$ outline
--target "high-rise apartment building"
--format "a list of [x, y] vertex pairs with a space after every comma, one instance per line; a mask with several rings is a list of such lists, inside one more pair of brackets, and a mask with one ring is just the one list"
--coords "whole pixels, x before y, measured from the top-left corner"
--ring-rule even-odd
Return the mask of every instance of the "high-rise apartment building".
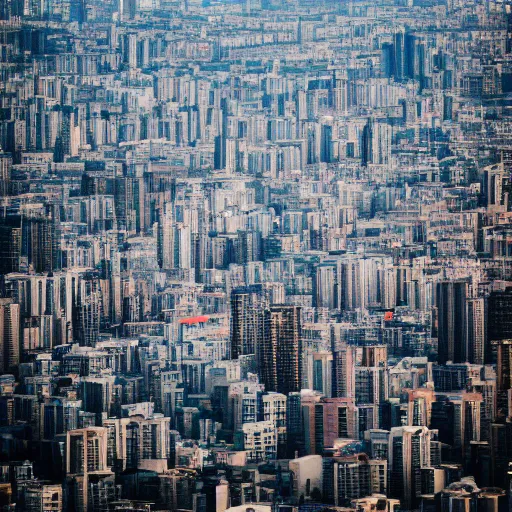
[[23, 488], [23, 509], [29, 512], [61, 512], [64, 510], [63, 505], [63, 492], [62, 485], [56, 484], [46, 484], [37, 482], [33, 482]]
[[242, 426], [242, 432], [244, 440], [243, 444], [244, 448], [247, 452], [247, 458], [248, 462], [254, 462], [259, 463], [274, 460], [277, 454], [277, 433], [275, 425], [270, 421], [260, 421], [262, 422], [247, 423]]
[[170, 452], [170, 419], [157, 415], [152, 418], [147, 418], [137, 415], [126, 418], [110, 419], [103, 422], [104, 427], [108, 429], [108, 444], [107, 465], [118, 468], [136, 470], [144, 464], [152, 464], [157, 468], [159, 463], [166, 468]]
[[337, 439], [358, 439], [359, 418], [358, 409], [354, 404], [353, 400], [345, 398], [325, 398], [313, 404], [313, 423], [306, 424], [306, 431], [309, 435], [310, 439], [309, 445], [314, 447], [314, 453], [318, 454], [322, 454], [326, 448], [332, 448]]
[[56, 220], [57, 209], [53, 208], [49, 205], [38, 204], [24, 209], [21, 226], [21, 256], [24, 262], [35, 273], [50, 272], [61, 268], [61, 254], [58, 229], [56, 227]]
[[67, 508], [80, 512], [87, 512], [89, 508], [89, 491], [91, 482], [113, 475], [107, 463], [108, 447], [108, 429], [101, 427], [90, 427], [68, 432], [66, 438], [66, 470], [68, 494]]
[[468, 298], [466, 301], [466, 328], [465, 339], [467, 354], [467, 361], [473, 364], [484, 364], [485, 360], [485, 353], [487, 349], [487, 315], [484, 298]]
[[333, 396], [338, 397], [355, 398], [356, 387], [355, 376], [356, 348], [345, 343], [335, 343], [333, 350]]
[[350, 456], [335, 458], [334, 465], [334, 497], [336, 506], [348, 506], [352, 500], [369, 496], [373, 494], [385, 494], [387, 489], [387, 461], [383, 460], [372, 460], [365, 454], [358, 454]]
[[421, 492], [421, 469], [430, 466], [430, 455], [432, 432], [426, 427], [393, 427], [391, 431], [389, 441], [389, 454], [390, 492], [392, 496], [400, 499], [402, 506], [406, 509], [413, 509]]
[[300, 391], [301, 381], [302, 340], [301, 319], [301, 312], [300, 307], [292, 306], [274, 306], [263, 313], [264, 317], [264, 334], [257, 348], [258, 358], [261, 380], [265, 385], [265, 389], [269, 391], [276, 391], [284, 394]]
[[262, 348], [264, 332], [264, 309], [265, 302], [263, 292], [261, 286], [251, 286], [253, 287], [238, 288], [233, 291], [231, 295], [231, 358], [236, 359], [242, 355], [255, 354]]
[[12, 299], [0, 298], [0, 372], [9, 372], [15, 370], [20, 361], [20, 305], [15, 303]]
[[408, 425], [430, 427], [432, 414], [432, 404], [435, 400], [435, 394], [432, 390], [424, 389], [415, 389], [413, 390], [408, 390], [408, 406], [407, 417]]
[[0, 151], [0, 197], [2, 198], [9, 195], [11, 178], [12, 166], [13, 162], [11, 154]]

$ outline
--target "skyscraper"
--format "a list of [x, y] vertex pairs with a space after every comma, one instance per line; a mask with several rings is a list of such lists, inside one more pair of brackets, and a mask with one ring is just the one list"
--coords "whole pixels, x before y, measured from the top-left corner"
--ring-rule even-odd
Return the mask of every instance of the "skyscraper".
[[63, 494], [62, 485], [58, 484], [45, 484], [38, 482], [30, 482], [23, 490], [23, 495], [24, 509], [28, 512], [39, 512], [43, 511], [60, 512], [63, 510]]
[[293, 392], [287, 396], [286, 413], [287, 448], [287, 457], [292, 458], [304, 455], [304, 430], [302, 418], [302, 414], [301, 397], [300, 393]]
[[421, 468], [430, 466], [430, 445], [432, 434], [427, 427], [395, 427], [391, 429], [389, 444], [389, 456], [390, 490], [392, 497], [399, 498], [404, 509], [409, 510], [414, 508], [421, 490]]
[[57, 210], [50, 205], [35, 204], [24, 209], [23, 214], [21, 228], [21, 255], [32, 270], [37, 273], [53, 271], [61, 267], [61, 258], [59, 242], [59, 235], [56, 225], [57, 219], [55, 218]]
[[264, 304], [264, 299], [261, 286], [236, 288], [231, 295], [231, 359], [237, 359], [240, 355], [256, 354], [258, 343], [262, 338], [264, 326], [263, 324], [264, 314], [263, 308]]
[[310, 446], [314, 446], [315, 453], [322, 454], [325, 448], [332, 448], [336, 439], [357, 439], [359, 421], [358, 410], [353, 400], [345, 398], [324, 398], [314, 404], [314, 424], [310, 426], [309, 430], [310, 440]]
[[466, 300], [468, 284], [466, 281], [444, 281], [437, 284], [437, 296], [436, 305], [438, 309], [438, 360], [440, 364], [445, 364], [448, 360], [457, 363], [467, 361], [465, 329], [466, 331]]
[[301, 311], [299, 306], [274, 306], [262, 313], [265, 319], [263, 327], [264, 333], [257, 349], [261, 380], [265, 385], [266, 391], [275, 391], [285, 394], [292, 392], [300, 391], [301, 381], [302, 340], [301, 321]]
[[12, 167], [12, 163], [13, 163], [11, 154], [0, 151], [0, 197], [4, 197], [9, 195], [9, 190], [11, 178]]
[[496, 341], [492, 344], [496, 347], [497, 355], [497, 363], [496, 367], [497, 371], [497, 397], [496, 401], [497, 411], [497, 418], [501, 418], [502, 421], [508, 416], [509, 408], [509, 392], [512, 388], [512, 339]]
[[100, 427], [90, 427], [68, 432], [66, 440], [66, 467], [68, 491], [68, 509], [83, 512], [89, 511], [89, 487], [92, 480], [96, 481], [103, 477], [107, 477], [113, 474], [107, 466], [107, 447], [108, 429]]
[[370, 460], [366, 454], [361, 453], [344, 457], [337, 458], [334, 463], [334, 497], [336, 506], [345, 506], [349, 505], [351, 500], [368, 496], [374, 493], [385, 493], [386, 489], [387, 473], [387, 461], [383, 460]]
[[19, 304], [15, 304], [12, 299], [0, 298], [0, 340], [1, 344], [0, 351], [0, 372], [6, 372], [13, 371], [20, 362], [20, 308]]
[[465, 333], [467, 349], [467, 361], [473, 364], [484, 364], [486, 347], [486, 330], [487, 324], [485, 302], [485, 298], [470, 298], [466, 300], [466, 333]]
[[12, 272], [18, 272], [19, 270], [21, 247], [21, 220], [19, 216], [11, 216], [13, 215], [0, 219], [0, 274], [6, 274]]
[[355, 347], [347, 345], [346, 343], [338, 343], [333, 350], [333, 376], [332, 380], [333, 390], [333, 396], [338, 397], [355, 398], [355, 362], [356, 360]]
[[491, 344], [486, 352], [486, 364], [493, 361], [497, 344], [492, 344], [493, 341], [512, 339], [512, 288], [508, 288], [503, 291], [494, 291], [490, 293], [487, 299], [487, 307], [488, 317], [487, 342]]
[[321, 392], [325, 397], [332, 397], [332, 354], [329, 352], [317, 352], [312, 354], [313, 364], [312, 387], [314, 391]]

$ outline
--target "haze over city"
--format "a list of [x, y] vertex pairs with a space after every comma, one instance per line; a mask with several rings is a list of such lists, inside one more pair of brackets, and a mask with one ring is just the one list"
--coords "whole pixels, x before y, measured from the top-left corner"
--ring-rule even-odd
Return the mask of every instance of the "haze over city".
[[512, 2], [489, 0], [0, 0], [0, 512], [512, 512]]

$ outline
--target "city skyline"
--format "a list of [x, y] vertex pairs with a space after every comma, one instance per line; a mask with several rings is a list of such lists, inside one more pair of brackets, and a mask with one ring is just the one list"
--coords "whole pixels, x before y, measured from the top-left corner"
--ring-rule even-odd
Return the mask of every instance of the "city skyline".
[[512, 3], [503, 0], [0, 0], [0, 512], [510, 512], [512, 505]]

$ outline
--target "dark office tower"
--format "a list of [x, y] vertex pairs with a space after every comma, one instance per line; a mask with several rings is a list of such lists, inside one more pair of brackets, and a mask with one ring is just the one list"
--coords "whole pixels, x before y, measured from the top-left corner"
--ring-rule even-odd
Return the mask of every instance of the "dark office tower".
[[10, 18], [11, 6], [9, 2], [5, 0], [3, 0], [0, 4], [0, 20], [9, 20]]
[[64, 162], [65, 156], [65, 151], [64, 146], [63, 139], [61, 135], [58, 135], [56, 138], [55, 145], [53, 153], [53, 158], [54, 162], [59, 163], [60, 163]]
[[228, 108], [226, 100], [222, 98], [220, 106], [221, 119], [220, 135], [215, 137], [214, 164], [214, 168], [218, 170], [225, 169], [226, 165], [226, 140], [227, 136], [228, 124]]
[[419, 82], [421, 88], [426, 87], [428, 83], [425, 78], [425, 45], [423, 40], [415, 36], [408, 36], [410, 42], [408, 46], [411, 50], [408, 56], [409, 60], [409, 76], [415, 79]]
[[19, 304], [15, 304], [12, 299], [0, 298], [0, 372], [5, 373], [13, 370], [20, 363], [20, 308]]
[[383, 43], [381, 50], [380, 67], [382, 75], [386, 78], [391, 78], [394, 74], [394, 48], [393, 44], [389, 43]]
[[508, 415], [509, 405], [509, 392], [512, 388], [512, 339], [505, 340], [495, 341], [493, 343], [494, 347], [495, 345], [497, 358], [496, 362], [497, 380], [496, 386], [497, 400], [496, 404], [497, 406], [497, 419], [503, 422]]
[[386, 369], [382, 367], [356, 367], [355, 372], [356, 392], [355, 392], [357, 404], [372, 404], [377, 405], [386, 401], [387, 397], [387, 378]]
[[402, 507], [406, 510], [410, 510], [416, 507], [421, 490], [421, 468], [430, 466], [430, 453], [432, 433], [425, 427], [404, 426], [391, 429], [389, 441], [389, 470], [390, 496], [400, 499]]
[[88, 298], [79, 306], [79, 329], [78, 333], [80, 340], [80, 345], [94, 347], [99, 336], [100, 314], [100, 305], [94, 299]]
[[21, 256], [26, 258], [27, 263], [32, 270], [37, 273], [48, 272], [59, 269], [61, 264], [61, 256], [59, 244], [59, 238], [54, 217], [55, 209], [49, 206], [40, 208], [36, 207], [25, 212], [22, 219], [21, 230]]
[[446, 95], [445, 97], [444, 95], [443, 116], [443, 120], [451, 120], [453, 116], [453, 97], [451, 96]]
[[512, 510], [512, 462], [509, 462], [508, 467], [508, 471], [506, 477], [506, 487], [505, 487], [508, 491], [509, 501], [508, 499], [508, 504], [509, 510]]
[[487, 340], [488, 346], [486, 352], [486, 363], [491, 363], [494, 359], [496, 345], [491, 342], [507, 339], [512, 339], [512, 288], [508, 288], [504, 291], [494, 291], [488, 296], [487, 303], [488, 327], [487, 332]]
[[70, 12], [69, 17], [71, 22], [78, 22], [80, 25], [86, 21], [86, 4], [85, 0], [75, 0], [70, 2]]
[[322, 125], [321, 130], [321, 144], [320, 161], [328, 163], [332, 162], [332, 126], [328, 125]]
[[492, 424], [490, 446], [491, 444], [491, 456], [492, 460], [491, 465], [491, 486], [505, 488], [507, 485], [507, 478], [506, 474], [509, 463], [512, 459], [512, 445], [511, 441], [512, 427], [511, 422], [504, 423], [496, 423]]
[[405, 77], [405, 68], [406, 64], [405, 55], [405, 36], [404, 32], [398, 32], [394, 35], [393, 48], [393, 64], [392, 66], [394, 74], [395, 79], [399, 80], [403, 80]]
[[206, 234], [198, 233], [191, 233], [191, 248], [192, 266], [195, 271], [195, 280], [197, 283], [201, 282], [201, 276], [202, 270], [206, 268], [206, 262], [208, 258], [208, 238]]
[[77, 302], [75, 309], [73, 330], [77, 335], [80, 346], [94, 347], [99, 337], [101, 318], [102, 299], [99, 281], [92, 274], [84, 276], [79, 282]]
[[300, 391], [301, 379], [301, 330], [300, 307], [294, 306], [277, 306], [271, 308], [263, 314], [265, 318], [263, 334], [257, 348], [261, 380], [264, 384], [267, 391], [275, 391], [285, 394]]
[[259, 346], [264, 332], [264, 306], [265, 302], [261, 286], [236, 288], [231, 295], [231, 359], [237, 359], [242, 355], [254, 354], [259, 350]]
[[313, 164], [318, 162], [317, 153], [317, 135], [316, 126], [311, 126], [307, 131], [307, 164]]
[[372, 157], [373, 149], [372, 151], [373, 137], [373, 132], [372, 121], [370, 118], [367, 123], [363, 129], [361, 137], [361, 161], [363, 166], [366, 166], [370, 163], [372, 163]]
[[245, 264], [252, 261], [257, 261], [261, 260], [262, 248], [262, 243], [261, 232], [255, 231], [238, 231], [235, 243], [236, 260], [238, 264]]
[[436, 304], [438, 311], [438, 362], [444, 365], [447, 361], [451, 361], [455, 363], [466, 362], [467, 358], [466, 349], [466, 338], [465, 334], [466, 326], [466, 300], [468, 284], [466, 281], [446, 281], [437, 283], [437, 297]]
[[25, 0], [10, 0], [10, 2], [4, 0], [1, 4], [5, 4], [5, 8], [10, 15], [13, 16], [23, 16], [24, 12], [25, 4]]
[[491, 477], [492, 473], [491, 466], [492, 460], [490, 447], [488, 442], [476, 442], [474, 441], [470, 443], [467, 469], [469, 473], [474, 476], [476, 481], [480, 487], [491, 487]]
[[145, 215], [144, 204], [145, 192], [143, 179], [128, 177], [116, 177], [114, 187], [115, 211], [118, 229], [122, 230], [126, 230], [132, 233], [138, 233], [145, 228]]
[[21, 248], [21, 220], [19, 216], [9, 216], [0, 220], [0, 274], [6, 275], [5, 274], [19, 271], [20, 256]]
[[225, 148], [225, 141], [222, 136], [216, 136], [214, 142], [214, 167], [217, 171], [225, 167], [224, 160], [225, 150], [223, 151], [223, 147]]
[[423, 71], [423, 62], [421, 53], [417, 48], [417, 42], [415, 36], [409, 33], [403, 32], [397, 32], [394, 37], [393, 69], [395, 80], [404, 80], [415, 77], [421, 79], [420, 74], [422, 75]]
[[290, 459], [305, 455], [304, 436], [304, 432], [302, 418], [301, 395], [297, 392], [292, 392], [287, 397], [286, 421], [287, 433], [287, 455]]
[[455, 424], [454, 415], [454, 409], [453, 404], [449, 401], [448, 397], [441, 397], [432, 403], [430, 428], [438, 431], [438, 440], [453, 447], [455, 440], [454, 426]]
[[12, 164], [13, 162], [11, 154], [0, 151], [0, 197], [4, 197], [9, 195], [11, 178]]
[[54, 151], [54, 162], [64, 162], [66, 156], [77, 156], [78, 142], [76, 135], [76, 121], [77, 117], [74, 109], [69, 106], [63, 106], [59, 115], [61, 120], [58, 134], [56, 139]]
[[131, 190], [129, 178], [123, 177], [116, 177], [114, 183], [115, 214], [117, 221], [117, 228], [120, 230], [126, 230], [128, 223], [128, 196]]
[[485, 359], [486, 337], [486, 317], [485, 302], [484, 298], [471, 298], [466, 300], [466, 329], [467, 361], [473, 364], [483, 365]]

